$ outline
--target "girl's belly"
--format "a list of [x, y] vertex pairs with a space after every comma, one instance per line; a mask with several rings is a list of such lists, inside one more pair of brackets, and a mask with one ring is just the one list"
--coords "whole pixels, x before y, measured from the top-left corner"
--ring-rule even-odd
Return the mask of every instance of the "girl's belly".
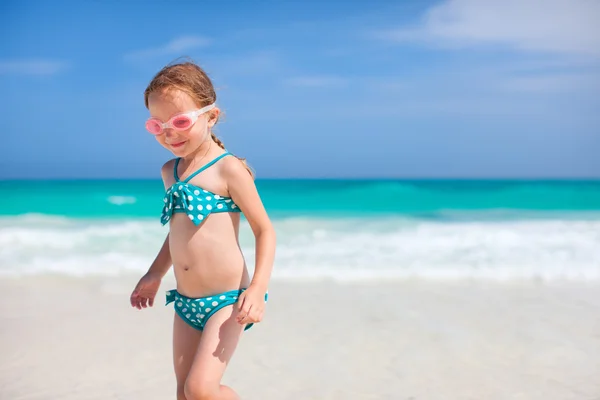
[[177, 282], [177, 290], [182, 294], [189, 297], [202, 297], [242, 287], [247, 287], [250, 279], [238, 241], [239, 219], [239, 214], [220, 213], [210, 215], [198, 228], [191, 222], [185, 214], [175, 214], [171, 222], [169, 238], [169, 244], [174, 271]]

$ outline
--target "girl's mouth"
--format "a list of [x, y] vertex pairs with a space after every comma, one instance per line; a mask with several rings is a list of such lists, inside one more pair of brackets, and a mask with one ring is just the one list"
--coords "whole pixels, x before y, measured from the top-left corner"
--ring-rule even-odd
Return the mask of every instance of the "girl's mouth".
[[172, 148], [176, 148], [180, 147], [186, 143], [185, 141], [181, 141], [183, 142], [173, 143], [168, 145], [172, 147]]

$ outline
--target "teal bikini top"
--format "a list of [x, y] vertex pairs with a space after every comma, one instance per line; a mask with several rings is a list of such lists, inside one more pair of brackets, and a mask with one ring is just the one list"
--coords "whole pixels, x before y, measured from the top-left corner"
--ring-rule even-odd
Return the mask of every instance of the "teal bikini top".
[[161, 222], [164, 225], [169, 222], [173, 214], [179, 212], [186, 213], [191, 221], [197, 226], [211, 213], [224, 212], [242, 212], [230, 197], [225, 197], [211, 192], [189, 183], [189, 180], [211, 166], [222, 158], [232, 153], [225, 152], [197, 170], [181, 182], [177, 174], [177, 169], [180, 158], [175, 159], [174, 173], [175, 183], [167, 190], [163, 199], [165, 204], [162, 211]]

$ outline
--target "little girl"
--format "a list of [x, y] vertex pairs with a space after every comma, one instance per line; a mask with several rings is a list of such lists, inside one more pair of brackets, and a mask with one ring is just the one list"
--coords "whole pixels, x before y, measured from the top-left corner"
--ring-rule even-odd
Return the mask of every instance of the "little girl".
[[[162, 225], [169, 223], [169, 232], [158, 254], [147, 272], [140, 280], [131, 294], [131, 305], [139, 309], [152, 306], [162, 279], [173, 264], [177, 287], [167, 292], [167, 304], [174, 302], [173, 345], [173, 359], [177, 385], [177, 400], [215, 399], [240, 399], [234, 391], [220, 382], [243, 331], [262, 320], [275, 252], [276, 235], [255, 186], [252, 172], [243, 160], [228, 152], [211, 130], [218, 120], [220, 111], [215, 105], [216, 94], [210, 79], [202, 69], [193, 63], [187, 62], [164, 67], [152, 80], [145, 91], [145, 104], [152, 117], [146, 121], [146, 129], [176, 157], [163, 165], [161, 172], [165, 193], [161, 219]], [[238, 241], [240, 217], [243, 212], [256, 238], [255, 270], [251, 280]]]

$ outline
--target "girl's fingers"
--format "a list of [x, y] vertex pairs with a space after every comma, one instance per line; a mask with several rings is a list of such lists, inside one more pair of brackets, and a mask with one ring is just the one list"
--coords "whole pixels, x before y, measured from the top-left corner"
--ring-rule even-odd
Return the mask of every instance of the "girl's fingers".
[[241, 323], [247, 318], [247, 314], [240, 312], [240, 314], [238, 314], [237, 320], [240, 324]]
[[130, 303], [134, 308], [139, 295], [138, 290], [138, 288], [136, 287], [130, 296]]
[[243, 321], [247, 321], [250, 310], [252, 306], [251, 304], [245, 304], [244, 306], [238, 315], [238, 322], [241, 324], [246, 323]]
[[251, 309], [252, 309], [252, 305], [249, 301], [245, 301], [239, 314], [245, 317], [249, 314]]
[[252, 306], [250, 310], [246, 315], [240, 316], [238, 318], [238, 322], [241, 324], [253, 323], [257, 323], [261, 321], [262, 320], [263, 310], [258, 308], [254, 306]]
[[252, 314], [251, 319], [256, 323], [261, 321], [262, 317], [261, 318], [263, 311], [262, 309], [256, 308]]
[[243, 324], [260, 322], [262, 319], [264, 311], [264, 303], [259, 302], [256, 304], [252, 303], [250, 299], [245, 296], [245, 292], [239, 297], [238, 304], [238, 310], [239, 310], [237, 318], [238, 323]]
[[238, 312], [239, 311], [241, 311], [244, 305], [246, 294], [245, 292], [242, 292], [239, 296], [237, 303]]

